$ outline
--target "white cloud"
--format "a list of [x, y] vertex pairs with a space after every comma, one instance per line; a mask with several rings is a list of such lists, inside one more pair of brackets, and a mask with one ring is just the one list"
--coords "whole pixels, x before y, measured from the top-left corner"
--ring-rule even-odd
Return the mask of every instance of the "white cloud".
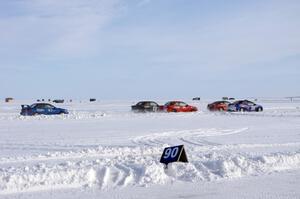
[[114, 35], [112, 40], [108, 41], [114, 45], [124, 49], [138, 49], [147, 53], [152, 56], [151, 58], [156, 64], [175, 65], [186, 63], [190, 66], [195, 66], [211, 68], [211, 70], [224, 69], [233, 69], [236, 67], [243, 67], [260, 63], [260, 64], [272, 62], [292, 56], [300, 53], [300, 14], [299, 16], [300, 3], [296, 2], [280, 2], [271, 1], [260, 4], [260, 7], [245, 8], [242, 10], [237, 10], [226, 17], [222, 18], [222, 15], [217, 15], [218, 19], [211, 20], [204, 23], [198, 23], [197, 18], [194, 19], [191, 27], [190, 23], [184, 24], [180, 23], [160, 24], [159, 21], [155, 24], [140, 24], [115, 30], [118, 34]]
[[41, 0], [28, 0], [24, 1], [18, 1], [15, 6], [22, 10], [22, 14], [14, 16], [0, 18], [0, 29], [5, 30], [5, 35], [0, 40], [0, 44], [7, 44], [7, 50], [11, 49], [11, 51], [17, 48], [24, 51], [30, 52], [36, 49], [37, 53], [76, 56], [81, 53], [87, 52], [93, 48], [93, 39], [98, 36], [99, 31], [112, 21], [112, 19], [117, 16], [122, 8], [122, 3], [118, 0]]

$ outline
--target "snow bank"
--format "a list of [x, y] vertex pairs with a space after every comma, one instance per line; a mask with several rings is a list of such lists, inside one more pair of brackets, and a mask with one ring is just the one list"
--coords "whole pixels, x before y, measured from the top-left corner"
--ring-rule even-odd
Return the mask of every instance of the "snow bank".
[[[120, 187], [133, 186], [148, 186], [152, 184], [164, 184], [176, 181], [185, 181], [189, 182], [202, 181], [211, 181], [229, 178], [236, 178], [251, 175], [260, 175], [283, 170], [300, 168], [300, 153], [277, 153], [259, 156], [253, 156], [245, 154], [229, 154], [216, 152], [199, 154], [193, 152], [189, 157], [191, 162], [186, 164], [178, 163], [169, 166], [167, 170], [159, 162], [161, 148], [123, 147], [107, 147], [92, 151], [87, 151], [73, 154], [69, 153], [64, 155], [60, 153], [60, 162], [57, 154], [41, 157], [36, 157], [39, 163], [26, 164], [26, 166], [11, 166], [7, 168], [3, 167], [0, 170], [0, 194], [15, 193], [22, 191], [29, 191], [76, 187], [98, 187], [101, 189], [112, 189]], [[0, 162], [1, 165], [11, 162], [7, 159]], [[27, 159], [25, 157], [23, 161], [33, 161], [35, 158]]]

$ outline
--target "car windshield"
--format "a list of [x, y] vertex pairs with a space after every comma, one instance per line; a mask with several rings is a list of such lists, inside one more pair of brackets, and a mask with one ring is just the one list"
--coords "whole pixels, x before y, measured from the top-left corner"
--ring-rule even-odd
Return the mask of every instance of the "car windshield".
[[158, 104], [154, 102], [151, 102], [150, 105], [153, 106], [158, 106]]
[[164, 105], [167, 106], [172, 105], [172, 102], [168, 102]]

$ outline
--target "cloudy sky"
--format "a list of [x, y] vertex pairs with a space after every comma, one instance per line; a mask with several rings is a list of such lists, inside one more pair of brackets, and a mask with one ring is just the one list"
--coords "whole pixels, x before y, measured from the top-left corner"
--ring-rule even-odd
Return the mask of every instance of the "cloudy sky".
[[239, 97], [266, 96], [279, 97], [300, 95], [300, 1], [296, 0], [256, 0], [250, 1], [232, 0], [37, 0], [0, 0], [0, 97], [31, 98], [47, 97], [79, 98], [96, 97], [102, 99], [190, 98], [196, 96], [209, 97], [234, 96]]

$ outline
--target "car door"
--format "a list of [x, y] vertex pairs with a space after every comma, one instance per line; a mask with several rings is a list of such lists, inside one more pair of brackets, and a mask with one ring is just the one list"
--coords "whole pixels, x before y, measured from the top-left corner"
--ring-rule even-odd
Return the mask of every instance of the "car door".
[[252, 102], [248, 101], [249, 112], [250, 111], [254, 111], [255, 109], [255, 104]]
[[151, 111], [151, 106], [150, 102], [146, 102], [145, 101], [144, 106], [145, 111]]
[[46, 112], [45, 105], [43, 104], [38, 104], [37, 106], [36, 104], [35, 111], [37, 114], [47, 114], [47, 110]]
[[178, 105], [179, 106], [181, 111], [184, 112], [190, 111], [189, 110], [189, 109], [188, 105], [182, 102], [179, 102]]
[[175, 107], [173, 108], [177, 111], [182, 111], [182, 107], [181, 107], [179, 102], [175, 102], [173, 107]]
[[156, 103], [152, 102], [150, 103], [151, 109], [151, 111], [156, 112], [158, 109], [158, 105]]
[[166, 104], [167, 110], [169, 112], [173, 112], [180, 111], [179, 108], [180, 108], [177, 104], [177, 102], [171, 102]]
[[45, 107], [45, 112], [46, 110], [47, 114], [58, 114], [58, 109], [57, 109], [53, 106], [49, 104], [48, 103]]

